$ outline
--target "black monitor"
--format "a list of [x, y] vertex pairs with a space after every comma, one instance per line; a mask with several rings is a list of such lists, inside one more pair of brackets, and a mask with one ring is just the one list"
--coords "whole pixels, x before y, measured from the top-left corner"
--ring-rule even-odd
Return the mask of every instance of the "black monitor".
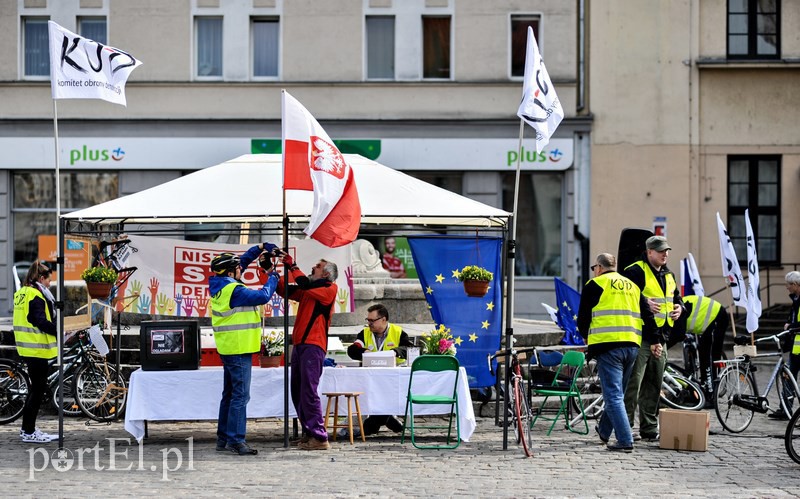
[[140, 326], [140, 358], [142, 369], [146, 371], [169, 370], [194, 370], [199, 368], [200, 360], [200, 335], [197, 321], [191, 320], [159, 320], [157, 321], [143, 321]]

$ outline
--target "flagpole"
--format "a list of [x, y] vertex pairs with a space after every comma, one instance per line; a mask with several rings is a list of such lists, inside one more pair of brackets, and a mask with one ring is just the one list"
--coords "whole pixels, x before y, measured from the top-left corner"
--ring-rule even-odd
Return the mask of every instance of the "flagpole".
[[61, 266], [58, 276], [58, 281], [56, 297], [56, 313], [58, 313], [57, 329], [56, 337], [57, 341], [57, 353], [59, 400], [58, 415], [59, 423], [58, 427], [59, 441], [59, 448], [63, 448], [64, 429], [63, 410], [63, 397], [64, 393], [63, 386], [62, 340], [63, 320], [63, 313], [59, 313], [61, 311], [62, 289], [64, 279], [63, 272], [64, 268], [61, 253], [62, 247], [60, 219], [60, 170], [58, 128], [57, 99], [53, 98], [54, 120], [55, 173], [56, 209], [56, 239], [58, 246], [56, 262], [56, 270]]
[[[290, 363], [289, 350], [290, 345], [289, 322], [289, 306], [288, 299], [289, 277], [289, 268], [288, 264], [284, 263], [284, 287], [283, 308], [284, 312], [283, 316], [284, 338], [284, 448], [289, 448], [289, 367]], [[282, 247], [284, 252], [288, 255], [288, 229], [289, 221], [286, 208], [285, 169], [286, 152], [285, 149], [285, 96], [286, 92], [284, 88], [281, 91], [281, 121], [282, 137], [281, 144], [282, 162], [281, 166], [282, 182]]]

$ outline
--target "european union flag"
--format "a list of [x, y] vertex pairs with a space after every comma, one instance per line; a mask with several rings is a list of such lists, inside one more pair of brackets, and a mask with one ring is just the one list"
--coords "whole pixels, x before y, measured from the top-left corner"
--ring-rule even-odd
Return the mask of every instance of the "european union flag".
[[[434, 322], [437, 326], [443, 324], [450, 329], [456, 343], [457, 357], [461, 366], [465, 367], [471, 389], [495, 385], [495, 378], [490, 374], [486, 360], [487, 354], [494, 353], [500, 346], [502, 309], [501, 238], [493, 237], [416, 236], [408, 238], [417, 272]], [[487, 294], [483, 298], [468, 297], [458, 277], [461, 269], [468, 265], [477, 265], [485, 268], [494, 274]]]
[[580, 301], [580, 293], [558, 278], [554, 277], [558, 316], [558, 325], [566, 332], [561, 341], [562, 344], [569, 345], [581, 345], [585, 344], [577, 329], [577, 317]]

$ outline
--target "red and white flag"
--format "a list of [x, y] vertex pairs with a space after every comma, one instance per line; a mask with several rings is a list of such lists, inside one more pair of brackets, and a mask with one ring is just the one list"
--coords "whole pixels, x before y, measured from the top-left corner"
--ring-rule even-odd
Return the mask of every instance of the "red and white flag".
[[540, 53], [531, 27], [529, 25], [528, 32], [522, 101], [519, 107], [517, 115], [527, 123], [533, 127], [536, 132], [536, 145], [537, 153], [542, 151], [564, 117], [564, 112], [548, 73]]
[[361, 208], [352, 169], [324, 130], [302, 104], [284, 90], [282, 94], [282, 130], [284, 175], [283, 190], [314, 190], [314, 202], [309, 223], [304, 232], [314, 239], [331, 248], [347, 245], [356, 239], [360, 226]]
[[80, 36], [64, 28], [52, 21], [48, 21], [49, 33], [51, 85], [52, 99], [99, 99], [126, 106], [125, 86], [130, 73], [143, 62], [122, 50], [102, 44]]
[[738, 260], [736, 256], [734, 248], [724, 224], [718, 212], [717, 213], [717, 221], [718, 227], [723, 275], [731, 291], [734, 304], [747, 309], [747, 293], [744, 280]]

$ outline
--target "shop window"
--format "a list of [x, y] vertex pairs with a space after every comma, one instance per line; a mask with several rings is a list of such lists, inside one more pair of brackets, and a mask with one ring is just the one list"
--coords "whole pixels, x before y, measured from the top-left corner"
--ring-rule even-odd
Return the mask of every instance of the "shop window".
[[451, 75], [451, 19], [448, 15], [443, 17], [437, 16], [425, 16], [422, 18], [423, 30], [423, 78], [438, 79], [449, 79]]
[[728, 221], [726, 226], [738, 258], [743, 266], [747, 263], [745, 210], [749, 209], [749, 215], [757, 245], [759, 265], [780, 263], [781, 224], [780, 195], [781, 156], [728, 156]]
[[279, 67], [279, 29], [280, 27], [278, 19], [274, 18], [266, 19], [261, 18], [252, 20], [252, 33], [253, 77], [264, 77], [277, 78]]
[[394, 58], [395, 48], [395, 16], [366, 16], [367, 79], [395, 79], [395, 62]]
[[[13, 176], [12, 211], [14, 242], [14, 262], [33, 261], [38, 257], [38, 235], [56, 235], [55, 177], [54, 173], [34, 172], [15, 172]], [[60, 181], [62, 213], [84, 208], [117, 198], [119, 194], [118, 173], [108, 173], [76, 172], [60, 174]]]
[[49, 46], [48, 19], [36, 17], [22, 18], [23, 40], [24, 66], [24, 76], [44, 77], [49, 76]]
[[195, 19], [196, 43], [196, 73], [198, 77], [222, 77], [222, 17], [198, 17]]
[[541, 45], [539, 35], [539, 29], [540, 17], [535, 15], [512, 15], [510, 30], [511, 31], [510, 42], [511, 64], [510, 73], [512, 77], [523, 77], [524, 75], [527, 45], [527, 35], [528, 27], [532, 27], [534, 36], [541, 51]]
[[729, 58], [736, 59], [775, 59], [780, 58], [780, 0], [727, 0], [727, 53]]

